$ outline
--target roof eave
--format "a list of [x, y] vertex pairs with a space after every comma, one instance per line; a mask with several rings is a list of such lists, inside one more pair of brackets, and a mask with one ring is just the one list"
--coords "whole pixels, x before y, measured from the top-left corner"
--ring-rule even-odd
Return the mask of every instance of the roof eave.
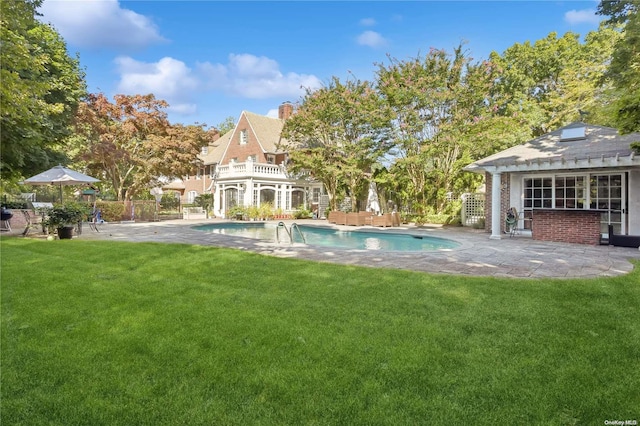
[[477, 173], [488, 172], [492, 173], [511, 172], [531, 172], [548, 171], [604, 168], [640, 167], [640, 157], [632, 153], [626, 156], [605, 157], [577, 159], [568, 160], [564, 158], [559, 158], [539, 159], [515, 163], [505, 164], [480, 164], [474, 163], [464, 168], [465, 171]]

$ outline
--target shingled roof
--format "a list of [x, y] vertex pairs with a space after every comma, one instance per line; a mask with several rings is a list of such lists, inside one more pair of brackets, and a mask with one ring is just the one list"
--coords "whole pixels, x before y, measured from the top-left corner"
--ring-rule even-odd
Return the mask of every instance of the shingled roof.
[[286, 141], [281, 137], [281, 133], [284, 126], [285, 120], [270, 117], [257, 114], [251, 112], [243, 111], [261, 146], [264, 152], [271, 153], [282, 152], [284, 151], [278, 149], [278, 146], [282, 146]]
[[621, 135], [613, 128], [577, 123], [573, 123], [520, 145], [510, 148], [470, 164], [465, 170], [474, 172], [533, 171], [567, 169], [604, 168], [627, 166], [640, 166], [640, 156], [634, 153], [630, 146], [632, 142], [640, 141], [640, 133]]

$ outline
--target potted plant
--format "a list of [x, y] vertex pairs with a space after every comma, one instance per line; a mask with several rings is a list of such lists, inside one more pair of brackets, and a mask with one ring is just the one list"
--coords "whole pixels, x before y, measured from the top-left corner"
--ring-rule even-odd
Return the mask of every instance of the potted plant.
[[61, 239], [71, 239], [74, 227], [85, 219], [89, 213], [89, 209], [87, 205], [75, 202], [68, 202], [64, 203], [57, 203], [51, 208], [47, 209], [45, 222], [50, 231], [57, 230], [58, 236]]

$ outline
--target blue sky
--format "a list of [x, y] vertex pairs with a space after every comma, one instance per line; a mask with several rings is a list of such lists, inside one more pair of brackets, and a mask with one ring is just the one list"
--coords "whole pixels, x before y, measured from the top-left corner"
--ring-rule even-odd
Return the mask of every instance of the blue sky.
[[335, 76], [343, 80], [354, 76], [362, 80], [374, 78], [376, 64], [388, 63], [388, 55], [399, 60], [414, 58], [429, 51], [433, 47], [450, 51], [462, 42], [474, 60], [486, 59], [491, 51], [502, 52], [514, 43], [533, 42], [554, 31], [560, 34], [571, 31], [584, 35], [596, 28], [603, 17], [595, 15], [597, 1], [355, 1], [232, 1], [128, 1], [106, 0], [45, 0], [40, 10], [41, 20], [52, 24], [65, 39], [70, 53], [79, 55], [90, 92], [101, 92], [112, 98], [116, 94], [151, 94], [170, 103], [168, 111], [171, 122], [189, 124], [197, 122], [215, 126], [229, 116], [237, 118], [242, 110], [277, 117], [277, 107], [284, 101], [299, 101], [304, 94], [304, 88], [318, 88]]

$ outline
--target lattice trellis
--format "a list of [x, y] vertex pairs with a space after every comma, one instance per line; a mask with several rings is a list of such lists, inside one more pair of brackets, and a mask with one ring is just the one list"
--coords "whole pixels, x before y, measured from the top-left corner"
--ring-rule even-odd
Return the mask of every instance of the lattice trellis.
[[472, 226], [485, 218], [485, 193], [475, 193], [473, 194], [463, 194], [463, 199], [461, 215], [461, 219], [463, 226]]

